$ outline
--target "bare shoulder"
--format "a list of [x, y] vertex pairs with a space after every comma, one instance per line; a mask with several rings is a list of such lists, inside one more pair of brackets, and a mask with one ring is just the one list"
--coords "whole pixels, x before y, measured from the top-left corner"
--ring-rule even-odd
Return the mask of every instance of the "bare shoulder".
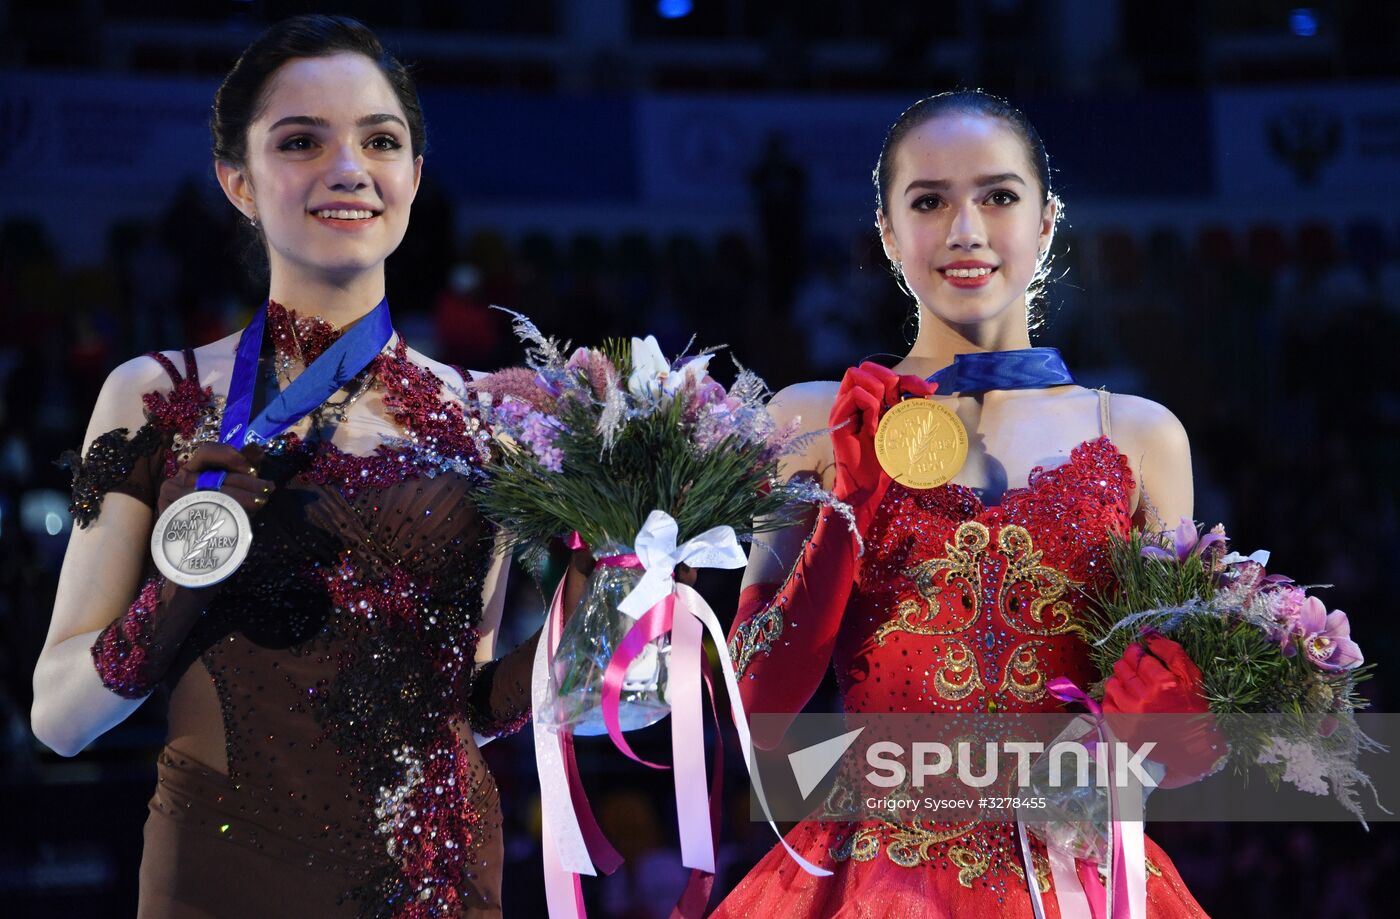
[[[238, 346], [243, 330], [240, 330], [222, 338], [194, 349], [196, 363], [200, 380], [207, 385], [213, 385], [216, 392], [223, 393], [227, 388], [227, 381], [231, 376]], [[176, 352], [164, 352], [179, 367], [183, 367], [182, 357]]]
[[[103, 433], [120, 428], [135, 431], [147, 422], [143, 396], [153, 392], [169, 392], [174, 384], [164, 365], [148, 353], [126, 361], [110, 372], [100, 392], [88, 429], [86, 443]], [[240, 332], [194, 349], [196, 369], [200, 383], [213, 388], [219, 394], [225, 393]], [[159, 352], [183, 377], [187, 369], [183, 350], [167, 350]]]
[[[107, 377], [100, 392], [90, 420], [84, 443], [88, 444], [101, 434], [117, 429], [134, 432], [146, 423], [143, 396], [150, 392], [170, 389], [171, 378], [159, 362], [147, 354], [131, 359], [117, 366]], [[177, 352], [174, 360], [182, 360]]]
[[1167, 528], [1184, 518], [1190, 518], [1194, 509], [1194, 480], [1189, 439], [1183, 426], [1174, 414], [1162, 405], [1141, 397], [1114, 394], [1110, 404], [1114, 441], [1128, 459], [1136, 478], [1136, 487], [1133, 505], [1135, 524], [1154, 530]]
[[[816, 434], [828, 428], [829, 414], [840, 384], [827, 381], [797, 383], [775, 393], [767, 408], [779, 426], [795, 423], [799, 435]], [[830, 437], [816, 436], [805, 438], [801, 450], [781, 457], [779, 463], [780, 476], [786, 480], [798, 474], [813, 474], [829, 488], [831, 484], [833, 457]]]
[[[1171, 411], [1161, 404], [1139, 396], [1114, 393], [1109, 400], [1113, 438], [1130, 456], [1155, 455], [1163, 453], [1170, 455], [1189, 454], [1189, 439], [1183, 425]], [[1136, 451], [1128, 450], [1129, 446], [1138, 447]]]
[[812, 381], [793, 384], [777, 392], [769, 403], [769, 413], [781, 424], [797, 419], [801, 430], [805, 432], [821, 430], [826, 427], [832, 406], [840, 385], [834, 381]]

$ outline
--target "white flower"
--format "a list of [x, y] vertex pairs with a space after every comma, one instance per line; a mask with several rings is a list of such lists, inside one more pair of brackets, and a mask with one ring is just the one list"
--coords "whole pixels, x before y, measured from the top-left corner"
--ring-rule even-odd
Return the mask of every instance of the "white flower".
[[1261, 549], [1254, 552], [1247, 556], [1245, 556], [1233, 551], [1221, 559], [1221, 565], [1229, 565], [1252, 561], [1259, 564], [1261, 566], [1266, 567], [1270, 558], [1270, 551]]
[[670, 391], [681, 388], [688, 382], [697, 387], [705, 379], [709, 361], [712, 355], [705, 354], [689, 359], [679, 370], [679, 376], [674, 387]]
[[631, 339], [631, 359], [632, 369], [628, 379], [628, 391], [638, 399], [653, 398], [659, 395], [672, 395], [689, 380], [697, 384], [703, 379], [711, 355], [703, 355], [689, 361], [677, 371], [673, 371], [664, 356], [654, 336], [648, 335], [644, 340], [635, 337]]
[[644, 341], [635, 337], [631, 339], [631, 361], [632, 369], [628, 379], [628, 390], [634, 397], [641, 398], [658, 394], [663, 391], [670, 372], [669, 364], [665, 359], [654, 336], [648, 335]]
[[1328, 766], [1325, 760], [1319, 757], [1317, 751], [1308, 743], [1291, 741], [1280, 738], [1273, 738], [1270, 745], [1259, 754], [1256, 761], [1261, 764], [1273, 764], [1282, 763], [1285, 767], [1282, 779], [1305, 792], [1325, 797], [1330, 793], [1327, 782]]

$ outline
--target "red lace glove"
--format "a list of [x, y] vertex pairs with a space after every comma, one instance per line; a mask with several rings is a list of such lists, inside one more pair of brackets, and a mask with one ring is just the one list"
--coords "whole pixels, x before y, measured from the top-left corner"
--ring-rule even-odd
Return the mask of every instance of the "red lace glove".
[[[829, 663], [846, 605], [857, 575], [856, 542], [845, 519], [829, 508], [822, 510], [814, 531], [784, 584], [756, 584], [743, 590], [728, 646], [739, 677], [740, 697], [748, 713], [796, 715], [819, 685]], [[875, 459], [873, 440], [878, 418], [906, 392], [923, 397], [934, 389], [918, 376], [900, 376], [883, 367], [867, 362], [846, 372], [829, 417], [832, 433], [836, 470], [835, 496], [852, 505], [860, 531], [865, 532], [890, 481]], [[750, 724], [755, 745], [766, 749], [778, 745], [790, 719], [766, 718]]]
[[854, 508], [858, 530], [864, 536], [891, 481], [881, 467], [875, 454], [874, 439], [879, 420], [887, 409], [898, 403], [904, 394], [921, 398], [932, 394], [937, 388], [919, 376], [897, 374], [892, 370], [871, 362], [846, 370], [827, 422], [833, 430], [831, 436], [836, 469], [835, 496]]
[[[730, 636], [729, 651], [739, 679], [740, 697], [747, 713], [785, 714], [791, 716], [801, 711], [821, 682], [829, 663], [855, 576], [856, 561], [855, 540], [846, 520], [833, 510], [824, 507], [813, 532], [788, 578], [780, 585], [769, 583], [751, 585], [742, 592]], [[754, 745], [769, 750], [781, 741], [791, 717], [750, 720]]]
[[[180, 649], [202, 612], [222, 589], [222, 584], [199, 588], [185, 588], [168, 581], [162, 576], [155, 576], [146, 581], [126, 613], [103, 629], [91, 649], [93, 663], [104, 685], [115, 694], [131, 699], [145, 698], [160, 684], [173, 664]], [[200, 471], [221, 469], [229, 474], [221, 490], [235, 499], [252, 518], [265, 506], [276, 483], [257, 477], [255, 465], [262, 451], [250, 446], [244, 454], [225, 444], [206, 443], [198, 447], [188, 462], [176, 474], [161, 485], [156, 512], [163, 513], [172, 502], [194, 491]]]
[[1167, 769], [1158, 786], [1169, 789], [1193, 783], [1215, 771], [1228, 749], [1226, 739], [1217, 727], [1203, 692], [1200, 670], [1177, 642], [1155, 633], [1147, 633], [1139, 643], [1128, 645], [1105, 684], [1103, 712], [1116, 715], [1197, 715], [1192, 718], [1114, 718], [1121, 739], [1133, 746], [1151, 740], [1157, 744], [1147, 758]]

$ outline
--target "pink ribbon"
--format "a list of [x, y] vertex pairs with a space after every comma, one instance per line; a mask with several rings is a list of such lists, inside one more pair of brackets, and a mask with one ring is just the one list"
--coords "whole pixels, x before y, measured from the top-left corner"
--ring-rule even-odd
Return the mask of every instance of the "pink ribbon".
[[[628, 668], [649, 643], [672, 630], [675, 594], [670, 594], [646, 612], [631, 628], [615, 650], [604, 673], [601, 708], [608, 735], [616, 747], [625, 755], [634, 761], [654, 769], [667, 769], [665, 765], [653, 763], [642, 758], [633, 751], [620, 727], [620, 696]], [[670, 689], [673, 696], [676, 691], [673, 674]], [[676, 655], [672, 653], [673, 664]]]
[[[710, 676], [707, 668], [701, 668], [706, 694], [715, 731], [715, 749], [713, 754], [708, 817], [712, 838], [718, 838], [723, 797], [723, 774], [724, 744]], [[696, 868], [692, 870], [686, 885], [669, 919], [702, 919], [712, 894], [715, 876], [713, 872]], [[675, 733], [673, 726], [673, 745]]]
[[[672, 751], [703, 749], [704, 741], [701, 695], [704, 626], [687, 605], [682, 607], [682, 616], [675, 616], [679, 593], [671, 593], [655, 604], [636, 621], [614, 653], [604, 674], [601, 709], [608, 734], [615, 746], [631, 760], [654, 769], [669, 768], [641, 758], [632, 749], [620, 727], [620, 697], [625, 676], [630, 665], [650, 642], [670, 631], [673, 640], [669, 657], [668, 697], [671, 707]], [[683, 866], [712, 874], [715, 869], [714, 845], [704, 761], [702, 757], [676, 755], [673, 778]], [[641, 566], [633, 555], [631, 565], [624, 561], [599, 560], [627, 567]]]
[[[1099, 704], [1069, 679], [1059, 676], [1048, 683], [1048, 691], [1060, 700], [1083, 704], [1093, 716], [1096, 745], [1101, 747], [1109, 768], [1109, 817], [1111, 833], [1111, 850], [1109, 860], [1110, 885], [1106, 891], [1093, 864], [1086, 861], [1078, 865], [1078, 877], [1073, 869], [1073, 860], [1068, 854], [1051, 848], [1048, 853], [1062, 919], [1143, 919], [1146, 915], [1146, 875], [1143, 825], [1140, 821], [1126, 822], [1119, 819], [1119, 791], [1112, 775], [1112, 735]], [[1018, 819], [1018, 828], [1033, 911], [1037, 919], [1044, 919], [1043, 906], [1034, 873], [1029, 842], [1024, 823]]]
[[[542, 844], [546, 899], [551, 916], [585, 916], [579, 874], [565, 866], [559, 847], [559, 839], [582, 844], [583, 852], [571, 852], [570, 863], [583, 861], [609, 875], [624, 861], [599, 828], [582, 784], [576, 760], [572, 736], [565, 732], [552, 732], [540, 724], [537, 710], [534, 732], [542, 805]], [[551, 671], [563, 627], [563, 596], [565, 580], [561, 579], [547, 614], [546, 624], [537, 651], [536, 669], [545, 668], [542, 676]], [[558, 798], [560, 789], [567, 789], [567, 801]]]
[[[717, 743], [708, 795], [703, 757], [672, 755], [683, 864], [693, 869], [671, 919], [701, 919], [712, 891], [722, 785], [722, 747], [712, 685], [703, 663], [703, 636], [707, 631], [721, 653], [720, 660], [734, 723], [758, 802], [781, 845], [803, 870], [814, 876], [830, 876], [831, 872], [809, 862], [793, 849], [773, 822], [752, 757], [750, 735], [721, 625], [703, 599], [690, 587], [672, 582], [670, 591], [642, 613], [616, 649], [604, 673], [602, 711], [611, 740], [624, 755], [651, 768], [669, 768], [638, 757], [627, 742], [620, 725], [620, 695], [626, 671], [647, 644], [668, 631], [672, 634], [667, 699], [671, 707], [673, 753], [704, 748], [701, 682], [709, 692], [711, 710], [716, 719]], [[551, 919], [584, 916], [577, 871], [592, 873], [589, 858], [603, 860], [594, 853], [597, 843], [586, 830], [595, 825], [580, 786], [569, 785], [571, 796], [583, 820], [544, 806], [546, 895]], [[550, 749], [542, 740], [543, 727], [535, 731], [543, 804], [560, 802], [545, 793], [545, 785], [561, 773], [548, 764]], [[637, 554], [601, 558], [598, 563], [606, 567], [644, 567]], [[550, 630], [551, 642], [542, 646], [541, 653], [548, 652], [550, 668], [562, 625]], [[549, 612], [551, 621], [562, 620], [562, 585]], [[568, 847], [575, 873], [566, 868], [560, 846]], [[544, 660], [537, 654], [536, 678], [544, 679]], [[554, 702], [548, 692], [535, 701], [540, 707]]]
[[[697, 919], [702, 915], [712, 889], [722, 785], [722, 750], [716, 713], [717, 742], [710, 788], [707, 795], [704, 758], [680, 755], [680, 751], [704, 749], [701, 683], [710, 691], [711, 709], [714, 714], [713, 692], [704, 662], [703, 636], [707, 628], [724, 654], [723, 635], [714, 616], [697, 592], [685, 585], [676, 585], [675, 590], [657, 602], [640, 617], [615, 651], [604, 676], [602, 710], [609, 735], [623, 755], [652, 768], [667, 768], [640, 758], [631, 750], [620, 728], [619, 710], [622, 682], [627, 670], [648, 642], [670, 629], [672, 640], [670, 653], [667, 700], [670, 704], [675, 794], [683, 863], [693, 873], [671, 919]], [[747, 726], [731, 664], [726, 656], [720, 660], [729, 692], [733, 718], [748, 760]], [[781, 844], [805, 871], [818, 877], [831, 874], [806, 861], [791, 848], [773, 826]], [[762, 787], [750, 763], [750, 774], [762, 803]]]

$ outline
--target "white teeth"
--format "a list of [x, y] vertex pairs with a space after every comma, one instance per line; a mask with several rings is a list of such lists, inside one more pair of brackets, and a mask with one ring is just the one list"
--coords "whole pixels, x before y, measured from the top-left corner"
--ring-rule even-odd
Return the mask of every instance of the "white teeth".
[[357, 220], [368, 219], [374, 216], [373, 212], [368, 210], [357, 210], [336, 209], [332, 210], [322, 210], [313, 212], [316, 217], [328, 218], [346, 220]]
[[944, 271], [945, 275], [950, 277], [965, 278], [973, 278], [982, 277], [990, 274], [995, 269], [989, 268], [976, 268], [972, 269], [962, 268], [949, 268]]

